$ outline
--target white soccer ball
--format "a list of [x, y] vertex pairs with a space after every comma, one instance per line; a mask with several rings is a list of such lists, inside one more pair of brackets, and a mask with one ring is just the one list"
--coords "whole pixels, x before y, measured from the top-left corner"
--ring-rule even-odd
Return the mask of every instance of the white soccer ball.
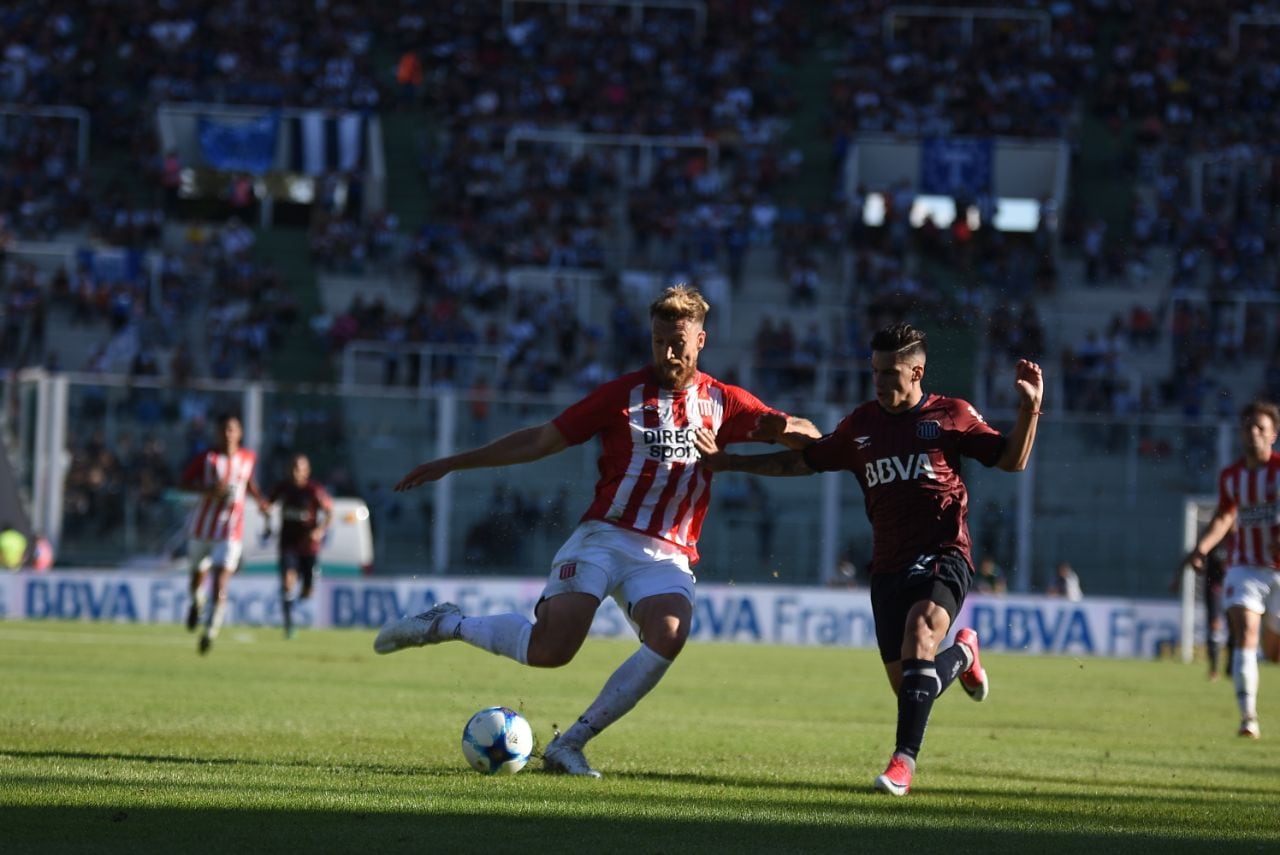
[[531, 727], [525, 718], [510, 708], [495, 705], [474, 714], [465, 726], [462, 736], [462, 751], [471, 767], [484, 774], [514, 774], [524, 767], [530, 758], [534, 742]]

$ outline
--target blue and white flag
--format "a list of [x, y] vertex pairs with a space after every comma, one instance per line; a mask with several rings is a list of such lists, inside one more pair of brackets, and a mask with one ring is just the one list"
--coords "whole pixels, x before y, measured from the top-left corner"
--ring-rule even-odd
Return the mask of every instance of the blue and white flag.
[[219, 169], [261, 175], [271, 170], [275, 164], [280, 121], [279, 114], [267, 114], [249, 121], [233, 123], [202, 116], [198, 120], [198, 138], [205, 162], [210, 166]]
[[973, 196], [990, 192], [993, 172], [993, 145], [990, 139], [952, 139], [936, 138], [925, 138], [921, 144], [921, 193], [950, 196], [966, 195]]
[[335, 171], [347, 171], [363, 169], [366, 165], [366, 135], [368, 131], [368, 121], [362, 114], [354, 112], [335, 114], [324, 111], [308, 111], [290, 119], [291, 148], [289, 163], [291, 170], [315, 176]]

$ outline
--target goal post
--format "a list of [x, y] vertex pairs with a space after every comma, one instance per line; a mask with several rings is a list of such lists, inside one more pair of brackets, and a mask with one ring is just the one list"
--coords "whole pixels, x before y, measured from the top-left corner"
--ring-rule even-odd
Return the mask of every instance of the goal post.
[[[1195, 646], [1197, 621], [1203, 616], [1203, 610], [1197, 607], [1204, 595], [1203, 578], [1188, 565], [1183, 565], [1180, 591], [1180, 650], [1182, 661], [1187, 664], [1193, 660]], [[1183, 552], [1188, 555], [1194, 548], [1200, 535], [1218, 507], [1216, 498], [1204, 495], [1190, 495], [1184, 498], [1183, 531]]]

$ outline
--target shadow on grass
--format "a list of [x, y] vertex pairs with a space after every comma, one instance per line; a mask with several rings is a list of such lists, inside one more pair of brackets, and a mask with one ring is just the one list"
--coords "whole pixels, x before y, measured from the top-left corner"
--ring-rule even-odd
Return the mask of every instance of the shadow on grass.
[[[470, 779], [474, 775], [468, 768], [447, 769], [367, 763], [327, 762], [318, 758], [276, 759], [166, 755], [111, 752], [0, 749], [0, 756], [39, 760], [50, 759], [94, 762], [111, 761], [132, 763], [207, 766], [277, 767], [430, 779], [459, 777]], [[1062, 787], [1086, 788], [1100, 797], [1175, 802], [1197, 805], [1204, 803], [1202, 783], [1191, 780], [1155, 780], [1148, 782], [1126, 781], [1118, 786], [1101, 777], [1067, 776], [1060, 774], [1030, 775], [1004, 771], [999, 778], [1012, 793], [1037, 800], [1079, 800], [1080, 792], [1051, 792]], [[866, 789], [845, 779], [820, 782], [772, 777], [762, 778], [739, 774], [629, 772], [610, 772], [609, 779], [622, 781], [651, 782], [660, 794], [664, 785], [675, 783], [743, 789], [789, 790], [800, 789], [859, 796], [869, 790], [870, 775]], [[932, 795], [989, 798], [999, 793], [1000, 787], [982, 789], [949, 787], [928, 793]], [[1230, 789], [1235, 797], [1273, 799], [1277, 794], [1276, 787], [1255, 787], [1236, 784]], [[1148, 791], [1152, 794], [1120, 796], [1108, 790]], [[536, 755], [528, 770], [543, 775]]]
[[786, 853], [944, 851], [948, 853], [1008, 853], [1157, 852], [1162, 854], [1257, 851], [1258, 843], [1225, 844], [1221, 839], [1092, 832], [988, 831], [948, 828], [935, 817], [926, 824], [914, 819], [909, 800], [903, 800], [894, 816], [864, 817], [846, 831], [810, 824], [800, 817], [791, 822], [740, 820], [703, 822], [680, 819], [629, 819], [586, 817], [533, 817], [444, 813], [386, 812], [257, 811], [232, 809], [0, 807], [5, 853], [85, 852], [154, 852], [263, 851], [415, 853], [524, 853], [545, 851], [598, 853], [769, 852]]

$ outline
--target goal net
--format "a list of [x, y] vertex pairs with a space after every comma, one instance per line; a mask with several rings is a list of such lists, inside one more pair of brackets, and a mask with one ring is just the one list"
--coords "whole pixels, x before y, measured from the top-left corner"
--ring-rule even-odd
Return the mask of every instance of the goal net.
[[[1181, 611], [1180, 651], [1183, 662], [1192, 662], [1196, 641], [1202, 637], [1204, 622], [1204, 577], [1185, 565], [1182, 572], [1181, 593]], [[1213, 516], [1217, 506], [1216, 497], [1197, 495], [1184, 498], [1183, 535], [1183, 552], [1188, 555], [1194, 547], [1200, 534]]]

